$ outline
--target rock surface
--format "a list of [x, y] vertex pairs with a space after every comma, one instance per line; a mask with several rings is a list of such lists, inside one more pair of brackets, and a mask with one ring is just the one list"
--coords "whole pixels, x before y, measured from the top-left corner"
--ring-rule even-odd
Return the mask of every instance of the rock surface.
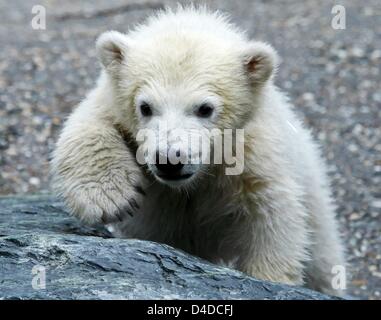
[[[61, 203], [48, 196], [31, 196], [27, 197], [10, 197], [0, 198], [0, 299], [222, 299], [332, 299], [332, 298], [307, 289], [260, 281], [233, 270], [216, 266], [165, 245], [145, 241], [110, 238], [109, 234], [101, 228], [92, 228], [83, 226], [77, 221], [66, 214]], [[45, 273], [45, 290], [43, 286], [43, 273]]]

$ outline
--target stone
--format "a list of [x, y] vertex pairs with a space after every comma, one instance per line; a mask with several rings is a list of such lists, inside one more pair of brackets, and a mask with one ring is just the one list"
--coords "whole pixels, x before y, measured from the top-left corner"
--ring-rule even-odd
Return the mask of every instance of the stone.
[[279, 300], [290, 299], [337, 299], [307, 289], [257, 280], [240, 272], [215, 265], [166, 245], [147, 241], [111, 238], [109, 233], [102, 227], [87, 227], [68, 215], [62, 204], [49, 195], [0, 197], [0, 300], [5, 299], [275, 299]]

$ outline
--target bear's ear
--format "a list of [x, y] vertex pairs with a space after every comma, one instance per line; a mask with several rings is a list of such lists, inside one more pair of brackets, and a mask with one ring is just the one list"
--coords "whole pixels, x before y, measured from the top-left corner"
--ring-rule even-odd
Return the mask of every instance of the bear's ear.
[[265, 83], [272, 75], [275, 71], [278, 66], [279, 58], [277, 52], [268, 44], [262, 42], [252, 41], [247, 45], [244, 55], [244, 61], [246, 70], [252, 83], [256, 84]]
[[115, 31], [109, 31], [99, 35], [101, 36], [97, 39], [96, 46], [97, 55], [101, 62], [103, 66], [107, 69], [111, 66], [115, 64], [121, 64], [126, 54], [128, 47], [127, 40], [127, 36], [119, 32]]

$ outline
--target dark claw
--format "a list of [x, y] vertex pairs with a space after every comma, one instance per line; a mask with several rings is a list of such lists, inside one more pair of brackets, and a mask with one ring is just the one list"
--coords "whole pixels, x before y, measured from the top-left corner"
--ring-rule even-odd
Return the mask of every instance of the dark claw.
[[125, 214], [126, 213], [132, 217], [133, 217], [133, 215], [131, 211], [128, 206], [125, 206], [123, 209], [123, 213]]
[[138, 186], [135, 186], [135, 190], [139, 193], [145, 196], [146, 194], [144, 190], [143, 191], [142, 187]]
[[106, 218], [107, 215], [106, 214], [104, 210], [101, 218], [103, 224], [107, 224], [108, 222], [108, 220]]
[[[114, 222], [113, 219], [108, 218], [106, 213], [104, 210], [101, 218], [103, 224], [108, 224], [112, 222]], [[114, 215], [120, 222], [124, 220], [124, 218], [122, 214], [120, 213], [122, 212], [117, 211], [113, 213], [115, 214]]]
[[132, 218], [133, 216], [133, 215], [131, 211], [127, 210], [126, 211]]
[[116, 212], [115, 213], [116, 218], [117, 217], [120, 222], [123, 221], [123, 215], [118, 211]]
[[137, 203], [135, 199], [131, 199], [129, 202], [132, 208], [133, 207], [135, 209], [140, 209], [140, 207]]

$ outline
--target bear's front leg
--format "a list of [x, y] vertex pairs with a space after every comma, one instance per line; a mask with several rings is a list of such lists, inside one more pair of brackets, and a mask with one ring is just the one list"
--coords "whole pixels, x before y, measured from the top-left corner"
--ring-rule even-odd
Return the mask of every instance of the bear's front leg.
[[90, 125], [77, 119], [73, 116], [66, 124], [56, 146], [52, 161], [52, 171], [54, 186], [73, 214], [83, 221], [90, 224], [97, 223], [108, 223], [120, 221], [129, 215], [134, 215], [139, 209], [139, 205], [145, 193], [143, 183], [144, 177], [136, 162], [134, 154], [129, 150], [120, 134], [113, 126], [96, 121]]
[[237, 260], [236, 268], [259, 279], [266, 280], [294, 285], [302, 285], [303, 282], [305, 262], [309, 260], [309, 255], [307, 249], [309, 245], [309, 235], [306, 218], [306, 210], [297, 197], [297, 192], [293, 191], [290, 183], [286, 189], [284, 186], [270, 182], [262, 184], [262, 187], [255, 187], [254, 190], [246, 190], [247, 192], [242, 199], [243, 209], [247, 216], [246, 226], [247, 230], [245, 252]]

